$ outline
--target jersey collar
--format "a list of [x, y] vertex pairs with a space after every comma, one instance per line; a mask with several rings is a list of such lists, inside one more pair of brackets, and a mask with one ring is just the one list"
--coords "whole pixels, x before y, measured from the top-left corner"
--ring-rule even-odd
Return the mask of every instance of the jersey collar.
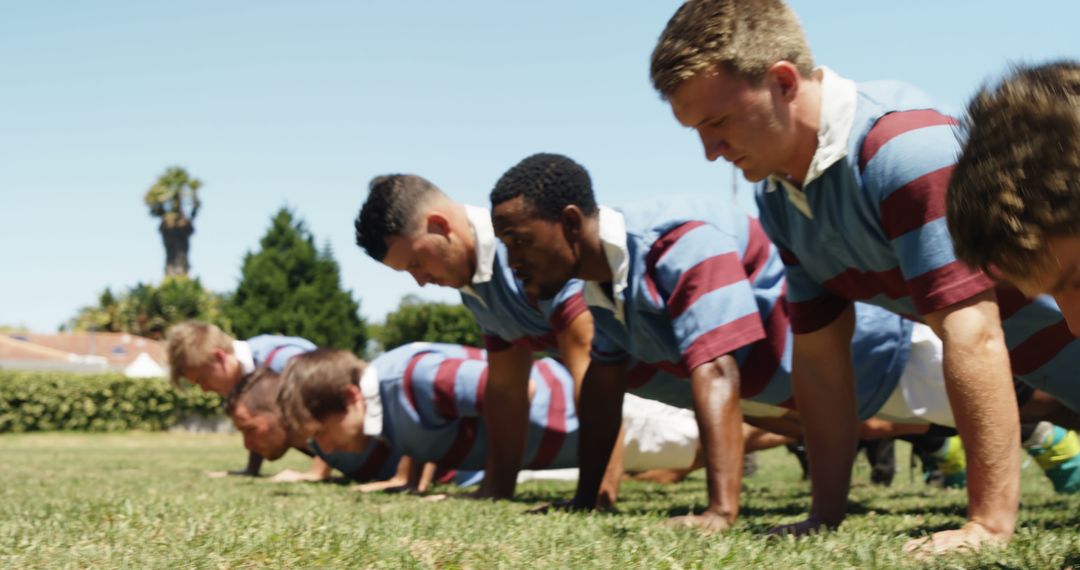
[[466, 215], [474, 234], [475, 240], [476, 269], [472, 277], [471, 284], [479, 284], [489, 282], [492, 278], [494, 271], [494, 265], [498, 241], [495, 236], [489, 210], [465, 204]]
[[827, 67], [821, 66], [814, 71], [821, 73], [821, 104], [817, 148], [809, 166], [801, 188], [797, 187], [781, 175], [775, 174], [769, 175], [766, 192], [773, 192], [779, 187], [783, 187], [790, 202], [807, 217], [813, 218], [805, 194], [805, 188], [820, 176], [829, 168], [847, 155], [850, 136], [856, 110], [857, 90], [854, 82], [841, 76]]
[[364, 400], [365, 412], [363, 431], [366, 436], [373, 437], [381, 437], [383, 430], [383, 412], [379, 387], [379, 378], [377, 368], [369, 363], [359, 381], [360, 390]]
[[234, 340], [232, 344], [233, 354], [241, 365], [243, 374], [249, 374], [255, 371], [255, 365], [252, 351], [249, 344], [244, 341]]
[[599, 206], [599, 235], [603, 251], [612, 275], [613, 304], [597, 282], [586, 282], [584, 292], [586, 304], [612, 310], [620, 322], [624, 321], [623, 292], [628, 285], [629, 259], [625, 218], [620, 212], [605, 206]]

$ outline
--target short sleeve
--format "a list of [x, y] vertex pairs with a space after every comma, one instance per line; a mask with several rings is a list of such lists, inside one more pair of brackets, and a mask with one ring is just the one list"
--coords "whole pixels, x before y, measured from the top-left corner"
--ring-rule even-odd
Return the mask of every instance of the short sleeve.
[[670, 231], [655, 242], [646, 257], [646, 286], [654, 301], [664, 307], [670, 319], [684, 362], [689, 370], [763, 339], [766, 335], [752, 287], [739, 256], [739, 248], [735, 238], [710, 224], [695, 221], [686, 223]]
[[993, 287], [992, 281], [982, 273], [969, 268], [956, 259], [945, 217], [946, 191], [959, 149], [954, 119], [932, 110], [916, 110], [890, 113], [881, 118], [869, 132], [860, 149], [859, 160], [865, 189], [878, 204], [882, 228], [899, 261], [899, 267], [917, 311], [924, 316], [970, 298]]

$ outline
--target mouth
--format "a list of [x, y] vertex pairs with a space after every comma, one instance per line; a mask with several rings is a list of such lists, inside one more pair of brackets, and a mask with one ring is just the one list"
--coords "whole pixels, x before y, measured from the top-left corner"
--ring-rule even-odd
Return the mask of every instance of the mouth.
[[746, 155], [744, 155], [729, 161], [736, 167], [741, 167], [742, 163], [744, 163], [746, 159]]

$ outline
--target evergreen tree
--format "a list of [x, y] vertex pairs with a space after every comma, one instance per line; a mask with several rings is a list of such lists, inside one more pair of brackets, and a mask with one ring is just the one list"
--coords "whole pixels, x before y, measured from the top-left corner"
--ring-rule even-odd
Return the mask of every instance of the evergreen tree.
[[296, 219], [290, 210], [283, 208], [272, 218], [271, 226], [260, 242], [261, 251], [246, 254], [243, 262], [241, 282], [226, 309], [236, 335], [241, 338], [264, 334], [280, 334], [305, 337], [320, 346], [337, 347], [362, 354], [367, 340], [366, 326], [359, 314], [359, 305], [350, 291], [341, 289], [340, 269], [328, 246], [321, 251], [316, 248], [313, 238], [302, 220]]
[[450, 343], [482, 347], [482, 335], [479, 325], [469, 310], [464, 305], [426, 302], [413, 295], [406, 295], [400, 302], [398, 309], [388, 315], [384, 324], [373, 327], [373, 335], [386, 351], [408, 343], [420, 341]]

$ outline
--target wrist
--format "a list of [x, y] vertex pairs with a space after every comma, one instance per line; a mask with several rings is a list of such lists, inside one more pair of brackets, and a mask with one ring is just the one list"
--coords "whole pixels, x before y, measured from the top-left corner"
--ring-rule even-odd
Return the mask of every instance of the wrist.
[[722, 505], [710, 505], [702, 514], [707, 516], [711, 516], [721, 518], [730, 523], [734, 523], [737, 517], [737, 513]]
[[1010, 517], [998, 517], [997, 520], [984, 518], [977, 520], [970, 520], [963, 526], [969, 530], [990, 536], [996, 539], [1007, 541], [1011, 539], [1015, 528], [1015, 523]]

